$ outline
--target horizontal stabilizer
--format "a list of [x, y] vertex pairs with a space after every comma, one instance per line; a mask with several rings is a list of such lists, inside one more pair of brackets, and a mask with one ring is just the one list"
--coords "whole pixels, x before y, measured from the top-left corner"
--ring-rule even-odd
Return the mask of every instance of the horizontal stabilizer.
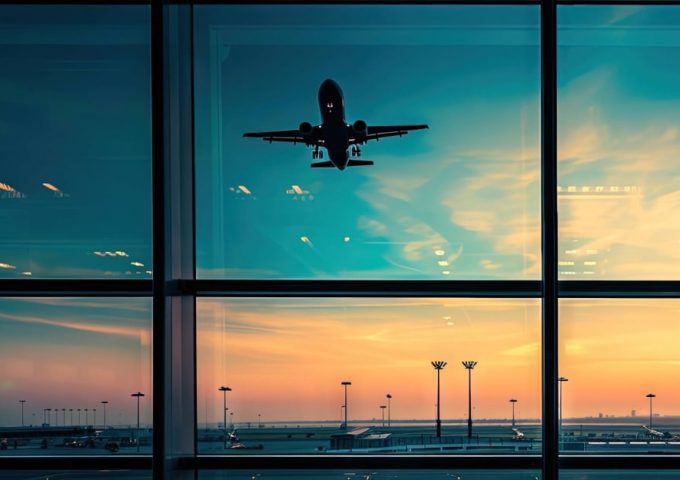
[[326, 162], [322, 162], [312, 163], [311, 166], [313, 168], [332, 168], [336, 166], [330, 161], [324, 161]]
[[374, 162], [373, 161], [363, 160], [354, 160], [350, 159], [347, 166], [349, 167], [362, 166], [369, 166], [374, 164]]

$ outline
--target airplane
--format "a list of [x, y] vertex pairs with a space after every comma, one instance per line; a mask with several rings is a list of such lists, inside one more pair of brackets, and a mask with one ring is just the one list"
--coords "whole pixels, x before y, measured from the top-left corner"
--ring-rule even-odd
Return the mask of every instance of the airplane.
[[518, 429], [513, 427], [512, 430], [514, 434], [513, 436], [513, 440], [520, 440], [520, 441], [525, 439], [525, 434]]
[[676, 440], [680, 439], [680, 435], [671, 433], [670, 431], [663, 432], [653, 429], [651, 429], [644, 425], [640, 426], [646, 431], [649, 436], [657, 439], [666, 440]]
[[360, 145], [366, 144], [367, 141], [393, 136], [402, 136], [413, 130], [425, 129], [429, 128], [427, 124], [380, 126], [368, 126], [364, 120], [357, 120], [352, 124], [346, 123], [345, 118], [343, 93], [339, 85], [332, 79], [325, 79], [319, 89], [318, 98], [322, 121], [320, 125], [314, 126], [308, 122], [301, 122], [297, 130], [257, 132], [245, 132], [242, 136], [260, 138], [269, 142], [283, 142], [304, 144], [309, 147], [313, 147], [312, 156], [314, 160], [323, 158], [323, 152], [320, 147], [327, 149], [330, 160], [310, 164], [312, 168], [337, 168], [342, 171], [347, 167], [365, 166], [373, 165], [373, 161], [355, 159], [349, 157], [361, 157]]

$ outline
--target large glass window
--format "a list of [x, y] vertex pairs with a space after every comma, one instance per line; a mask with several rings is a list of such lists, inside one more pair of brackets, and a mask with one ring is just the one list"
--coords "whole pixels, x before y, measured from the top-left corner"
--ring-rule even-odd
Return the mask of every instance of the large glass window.
[[0, 57], [2, 61], [0, 80], [0, 150], [4, 165], [0, 176], [0, 278], [149, 278], [151, 274], [150, 90], [149, 8], [144, 6], [2, 6], [0, 14]]
[[[365, 299], [261, 298], [257, 299], [200, 299], [197, 305], [198, 399], [199, 452], [216, 454], [411, 453], [537, 453], [540, 449], [540, 301], [516, 299]], [[468, 438], [468, 381], [472, 381], [473, 428]], [[441, 398], [437, 401], [437, 373], [432, 361], [449, 362], [439, 372]], [[438, 410], [442, 427], [437, 435], [436, 419]], [[468, 371], [462, 361], [476, 361]]]
[[[540, 277], [539, 180], [539, 9], [534, 7], [412, 6], [196, 6], [195, 15], [197, 273], [200, 278], [486, 279]], [[334, 137], [324, 138], [323, 159], [311, 159], [313, 149], [305, 147], [305, 131], [323, 123], [319, 114], [341, 98], [316, 101], [323, 80], [332, 78], [344, 92], [345, 120], [336, 129], [330, 122], [322, 131], [359, 138], [365, 130], [368, 139], [358, 160], [374, 160], [375, 165], [346, 168], [310, 168], [310, 162], [327, 161]], [[375, 141], [369, 139], [373, 127], [410, 124], [429, 125], [429, 129]], [[270, 135], [274, 143], [243, 137], [246, 132], [288, 130]], [[341, 150], [352, 154], [352, 146], [343, 144]]]
[[593, 453], [678, 453], [680, 449], [680, 427], [676, 409], [677, 387], [675, 380], [680, 373], [680, 357], [675, 346], [680, 330], [677, 315], [680, 305], [680, 300], [631, 299], [603, 300], [562, 299], [560, 303], [560, 375], [567, 380], [560, 383], [562, 402], [562, 448], [564, 452]]
[[680, 112], [680, 9], [674, 6], [559, 6], [558, 64], [559, 162], [560, 278], [653, 279], [677, 279], [680, 259], [680, 224], [676, 213], [680, 207], [680, 194], [677, 179], [680, 174]]
[[151, 377], [151, 301], [146, 298], [98, 298], [80, 299], [50, 297], [46, 298], [0, 298], [0, 412], [0, 456], [31, 455], [96, 455], [150, 453], [152, 412]]

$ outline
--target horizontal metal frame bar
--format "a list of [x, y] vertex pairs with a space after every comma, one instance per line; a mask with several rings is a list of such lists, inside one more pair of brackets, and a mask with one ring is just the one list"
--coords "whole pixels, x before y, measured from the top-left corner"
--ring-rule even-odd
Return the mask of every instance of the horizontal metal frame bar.
[[361, 455], [293, 456], [229, 455], [227, 456], [204, 456], [180, 459], [178, 467], [188, 469], [313, 469], [447, 469], [453, 468], [470, 469], [539, 469], [541, 464], [541, 455], [530, 456], [520, 455], [494, 456], [483, 456], [429, 455], [425, 456], [415, 455]]
[[560, 469], [639, 469], [643, 470], [652, 469], [680, 469], [680, 456], [674, 455], [612, 455], [608, 456], [590, 455], [560, 455], [559, 462]]
[[198, 280], [196, 281], [180, 281], [178, 287], [183, 293], [201, 296], [236, 297], [269, 296], [288, 297], [292, 296], [313, 297], [463, 297], [506, 298], [540, 298], [541, 292], [541, 281], [446, 281], [354, 280]]
[[53, 279], [47, 280], [14, 280], [2, 279], [0, 283], [0, 297], [55, 296], [65, 296], [70, 297], [81, 296], [85, 297], [98, 296], [124, 296], [128, 297], [143, 296], [152, 296], [152, 280], [103, 280], [99, 279], [91, 280], [70, 279], [60, 280]]
[[[181, 280], [167, 283], [168, 291], [174, 295], [186, 294], [207, 297], [423, 297], [542, 298], [542, 282], [537, 280], [456, 280], [450, 281], [374, 280]], [[121, 296], [130, 297], [149, 296], [153, 293], [151, 280], [110, 280], [100, 279], [90, 280], [72, 279], [58, 280], [22, 279], [18, 280], [2, 279], [0, 283], [0, 297], [61, 296], [74, 297]], [[558, 285], [558, 298], [680, 298], [680, 281], [560, 281]]]
[[87, 455], [81, 456], [65, 455], [63, 456], [15, 456], [17, 457], [6, 456], [0, 457], [0, 471], [13, 469], [16, 470], [44, 470], [59, 469], [82, 470], [117, 470], [121, 469], [128, 470], [152, 469], [152, 460], [151, 456], [105, 456]]

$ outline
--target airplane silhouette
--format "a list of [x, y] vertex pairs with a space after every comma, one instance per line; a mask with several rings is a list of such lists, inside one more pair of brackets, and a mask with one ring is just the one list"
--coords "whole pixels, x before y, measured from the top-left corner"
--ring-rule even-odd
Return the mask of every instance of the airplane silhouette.
[[311, 163], [312, 168], [330, 168], [335, 167], [342, 171], [347, 167], [374, 165], [372, 161], [350, 158], [349, 146], [351, 146], [351, 157], [361, 157], [360, 145], [364, 144], [368, 141], [393, 136], [403, 136], [410, 131], [429, 128], [426, 124], [414, 125], [368, 126], [364, 120], [357, 120], [352, 124], [346, 123], [345, 118], [343, 93], [339, 85], [333, 79], [328, 79], [321, 83], [318, 94], [318, 98], [322, 121], [321, 125], [314, 126], [308, 122], [302, 122], [297, 130], [257, 132], [244, 133], [243, 137], [257, 137], [269, 142], [286, 142], [295, 144], [300, 143], [313, 148], [312, 159], [323, 159], [323, 152], [320, 147], [327, 149], [330, 161]]

